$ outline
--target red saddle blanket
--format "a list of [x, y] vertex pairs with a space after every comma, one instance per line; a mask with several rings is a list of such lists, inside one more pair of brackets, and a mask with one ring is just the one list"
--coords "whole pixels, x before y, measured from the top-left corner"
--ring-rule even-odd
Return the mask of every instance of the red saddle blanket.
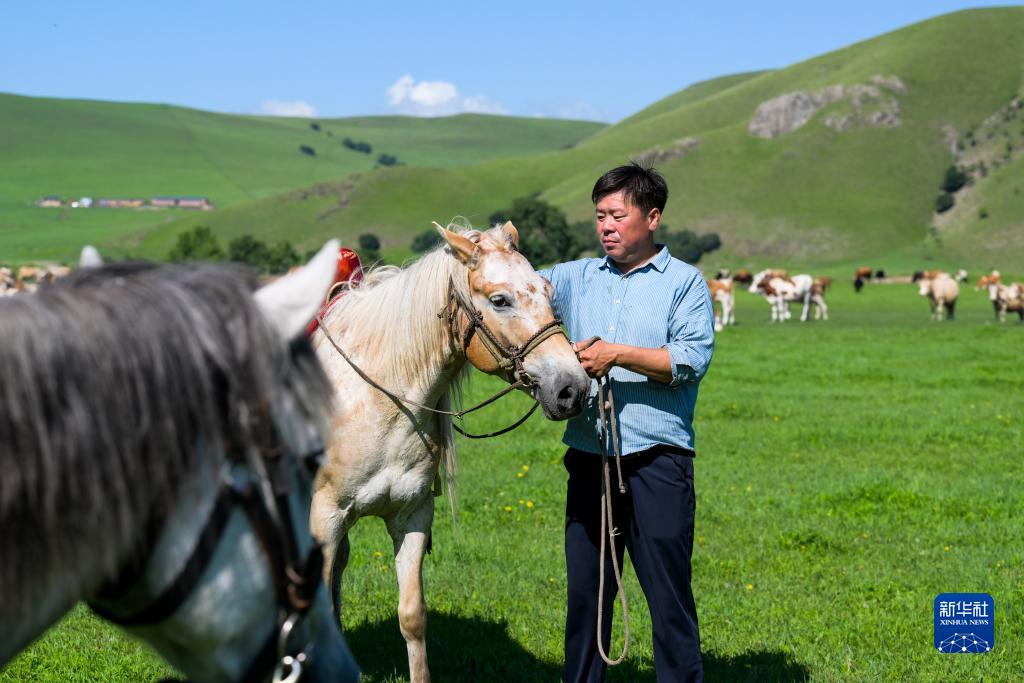
[[[339, 286], [347, 282], [355, 284], [361, 281], [363, 274], [361, 262], [357, 253], [345, 247], [341, 247], [338, 253], [337, 264], [334, 278], [325, 301], [317, 313], [317, 319], [325, 316], [330, 309], [345, 292], [346, 288]], [[317, 322], [315, 317], [307, 327], [307, 335], [311, 337], [317, 328]]]

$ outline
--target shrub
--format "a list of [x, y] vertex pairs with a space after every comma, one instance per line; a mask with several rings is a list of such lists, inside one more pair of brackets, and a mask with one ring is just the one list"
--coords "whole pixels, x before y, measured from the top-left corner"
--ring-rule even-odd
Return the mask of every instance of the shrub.
[[320, 131], [321, 129], [320, 125], [314, 122], [309, 124], [310, 128], [314, 131]]
[[365, 233], [358, 236], [359, 252], [361, 262], [366, 265], [371, 265], [382, 260], [379, 252], [381, 245], [379, 238], [375, 234], [369, 233]]
[[440, 244], [444, 240], [441, 236], [435, 229], [431, 228], [423, 231], [415, 236], [412, 242], [411, 247], [412, 251], [416, 253], [424, 253], [431, 250]]
[[945, 178], [940, 188], [946, 193], [952, 193], [957, 191], [963, 187], [966, 183], [968, 178], [967, 174], [958, 167], [954, 165], [946, 169]]
[[261, 270], [266, 268], [268, 253], [267, 245], [261, 241], [254, 238], [250, 235], [244, 235], [231, 241], [228, 246], [227, 259], [232, 262], [245, 264]]
[[519, 234], [519, 251], [535, 265], [549, 264], [574, 258], [580, 253], [579, 243], [571, 234], [565, 214], [558, 208], [535, 197], [523, 197], [513, 201], [512, 209], [495, 212], [489, 218], [490, 225], [501, 224], [510, 220], [515, 226]]
[[310, 156], [315, 156], [316, 154], [315, 149], [308, 145], [299, 145], [299, 149], [301, 152]]
[[283, 241], [274, 244], [267, 252], [265, 267], [266, 271], [273, 274], [285, 273], [291, 268], [301, 263], [299, 255], [289, 241]]
[[387, 154], [382, 154], [377, 158], [377, 163], [383, 166], [392, 166], [398, 164], [398, 158], [395, 156]]
[[981, 207], [978, 212], [978, 217], [983, 220], [988, 218], [989, 215], [986, 207]]
[[360, 141], [353, 141], [351, 138], [347, 137], [341, 142], [343, 146], [354, 151], [369, 154], [372, 152], [372, 146], [368, 143]]
[[179, 234], [176, 243], [167, 256], [169, 260], [175, 262], [208, 261], [221, 261], [224, 257], [224, 252], [219, 242], [213, 234], [211, 228], [207, 226], [198, 226]]
[[664, 224], [662, 228], [665, 232], [660, 236], [668, 247], [672, 256], [690, 264], [698, 263], [704, 254], [719, 249], [722, 244], [720, 237], [715, 233], [697, 234], [687, 228], [677, 232], [671, 231]]
[[938, 195], [935, 204], [936, 211], [939, 213], [943, 213], [953, 207], [955, 203], [954, 197], [949, 192], [943, 192]]

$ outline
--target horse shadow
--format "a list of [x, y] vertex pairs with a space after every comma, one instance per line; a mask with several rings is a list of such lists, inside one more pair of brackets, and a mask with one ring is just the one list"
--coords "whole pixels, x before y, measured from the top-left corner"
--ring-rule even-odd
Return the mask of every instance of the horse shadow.
[[[513, 681], [546, 683], [562, 680], [562, 664], [538, 658], [509, 636], [507, 623], [434, 612], [429, 612], [428, 619], [427, 650], [432, 679], [448, 682]], [[373, 622], [366, 622], [345, 631], [345, 637], [359, 664], [366, 680], [375, 681], [408, 680], [407, 654], [396, 617]], [[715, 682], [768, 681], [790, 683], [809, 680], [809, 670], [783, 652], [746, 652], [733, 657], [704, 653], [705, 682]], [[653, 663], [628, 661], [609, 669], [605, 679], [610, 682], [656, 681]]]

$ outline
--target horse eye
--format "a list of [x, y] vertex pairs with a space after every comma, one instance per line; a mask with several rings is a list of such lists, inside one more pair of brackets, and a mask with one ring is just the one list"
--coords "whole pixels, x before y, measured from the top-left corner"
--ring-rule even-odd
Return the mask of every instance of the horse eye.
[[499, 308], [510, 307], [512, 304], [511, 299], [507, 295], [501, 294], [497, 294], [490, 297], [490, 301], [494, 307]]

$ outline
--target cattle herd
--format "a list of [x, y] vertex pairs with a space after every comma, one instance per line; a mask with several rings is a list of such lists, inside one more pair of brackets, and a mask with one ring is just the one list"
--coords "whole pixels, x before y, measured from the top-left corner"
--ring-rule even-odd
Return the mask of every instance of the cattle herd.
[[58, 279], [70, 274], [70, 267], [61, 265], [48, 265], [46, 266], [20, 266], [17, 270], [4, 266], [0, 266], [0, 296], [9, 296], [24, 292], [34, 292], [40, 284], [51, 284]]
[[715, 308], [715, 330], [720, 331], [727, 325], [735, 324], [735, 305], [734, 295], [736, 284], [746, 285], [748, 293], [764, 297], [769, 305], [771, 322], [783, 322], [791, 317], [789, 304], [795, 302], [803, 304], [800, 321], [807, 322], [811, 306], [814, 306], [814, 319], [819, 320], [828, 320], [828, 307], [825, 300], [825, 293], [833, 280], [827, 276], [815, 277], [807, 274], [789, 275], [785, 269], [767, 269], [754, 274], [742, 268], [733, 273], [727, 270], [719, 271], [714, 279], [708, 279], [707, 282]]
[[[802, 303], [801, 322], [807, 321], [812, 306], [815, 320], [829, 320], [825, 294], [833, 280], [826, 276], [816, 277], [806, 274], [789, 275], [784, 269], [766, 269], [756, 273], [740, 268], [734, 273], [723, 269], [707, 282], [715, 308], [715, 328], [717, 332], [735, 323], [735, 291], [738, 284], [746, 287], [749, 293], [763, 297], [769, 305], [771, 322], [783, 322], [791, 318], [789, 303]], [[953, 320], [956, 303], [960, 293], [960, 284], [968, 280], [968, 271], [960, 270], [951, 275], [941, 270], [916, 271], [910, 281], [918, 284], [920, 295], [928, 299], [933, 320]], [[27, 265], [14, 269], [0, 265], [0, 297], [35, 291], [38, 286], [52, 283], [70, 272], [69, 267], [61, 265]], [[1005, 322], [1008, 314], [1016, 313], [1024, 322], [1024, 282], [1004, 284], [999, 271], [994, 270], [978, 279], [975, 290], [987, 292], [997, 321]], [[853, 284], [856, 292], [860, 292], [866, 282], [907, 282], [906, 278], [887, 279], [884, 271], [861, 265], [854, 273]]]
[[[735, 292], [737, 283], [746, 286], [749, 293], [764, 297], [769, 305], [771, 322], [783, 322], [791, 317], [789, 303], [802, 303], [801, 322], [807, 321], [813, 305], [815, 320], [828, 320], [828, 307], [825, 300], [825, 292], [833, 282], [828, 276], [816, 277], [806, 274], [790, 275], [784, 269], [766, 269], [755, 274], [741, 268], [734, 273], [721, 269], [713, 279], [709, 278], [707, 282], [715, 309], [715, 328], [717, 332], [735, 323]], [[953, 320], [956, 303], [960, 293], [960, 284], [968, 280], [968, 272], [960, 269], [951, 275], [941, 270], [916, 271], [910, 281], [918, 285], [920, 295], [928, 299], [933, 320]], [[975, 290], [987, 292], [998, 321], [1005, 322], [1008, 313], [1016, 313], [1024, 322], [1024, 283], [1003, 284], [1000, 272], [994, 270], [978, 280]], [[853, 282], [855, 292], [859, 293], [867, 282], [908, 282], [907, 277], [886, 279], [885, 270], [874, 270], [866, 265], [855, 270]]]

